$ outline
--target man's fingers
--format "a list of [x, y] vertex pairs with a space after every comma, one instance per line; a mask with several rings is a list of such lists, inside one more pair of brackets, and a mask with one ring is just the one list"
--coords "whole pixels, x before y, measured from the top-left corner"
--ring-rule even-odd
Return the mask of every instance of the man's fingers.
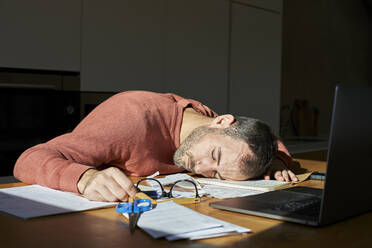
[[282, 172], [282, 175], [283, 178], [285, 179], [283, 180], [287, 182], [290, 181], [289, 176], [287, 170], [282, 170], [281, 174]]
[[298, 180], [297, 176], [291, 171], [289, 170], [284, 170], [280, 171], [276, 171], [274, 174], [274, 177], [276, 180], [290, 182], [290, 181], [297, 182]]
[[124, 201], [128, 199], [128, 195], [134, 197], [137, 192], [137, 190], [130, 179], [118, 168], [111, 167], [101, 171], [98, 171], [92, 175], [92, 178], [88, 182], [84, 190], [83, 196], [91, 200], [103, 201], [107, 201], [114, 202], [119, 200]]
[[111, 176], [108, 175], [102, 171], [103, 172], [98, 172], [95, 177], [88, 186], [87, 189], [89, 189], [90, 193], [94, 195], [96, 192], [101, 195], [104, 201], [111, 201], [113, 202], [118, 200], [115, 196], [108, 187], [106, 186], [112, 182]]
[[266, 180], [270, 180], [270, 175], [268, 174], [266, 175], [264, 175], [264, 179]]
[[82, 195], [89, 200], [94, 201], [106, 201], [104, 197], [96, 191], [90, 191], [92, 192], [88, 192], [84, 194]]
[[122, 187], [129, 196], [134, 197], [137, 192], [137, 190], [133, 183], [123, 172], [116, 168], [112, 167], [111, 167], [109, 172], [110, 174], [120, 186], [121, 187]]
[[104, 186], [100, 186], [102, 187], [97, 188], [98, 193], [105, 199], [105, 201], [111, 202], [115, 202], [118, 201], [117, 197], [112, 193], [110, 189]]
[[106, 182], [106, 185], [109, 190], [116, 198], [116, 199], [120, 200], [124, 200], [128, 198], [127, 195], [127, 193], [124, 188], [121, 187], [116, 181], [117, 180], [110, 180]]
[[284, 181], [284, 179], [282, 175], [282, 172], [280, 171], [276, 171], [274, 174], [274, 178], [279, 181]]
[[293, 182], [298, 182], [298, 178], [297, 177], [293, 172], [289, 170], [288, 173], [290, 177]]
[[271, 165], [271, 168], [272, 174], [276, 180], [282, 181], [293, 182], [297, 182], [299, 181], [297, 177], [292, 171], [287, 168], [285, 163], [279, 159], [274, 159]]

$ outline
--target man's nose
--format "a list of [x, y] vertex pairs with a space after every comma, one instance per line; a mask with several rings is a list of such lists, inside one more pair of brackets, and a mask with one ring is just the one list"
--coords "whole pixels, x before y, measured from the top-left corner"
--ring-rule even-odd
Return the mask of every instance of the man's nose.
[[215, 164], [205, 161], [200, 161], [196, 163], [195, 168], [195, 173], [200, 174], [202, 174], [208, 176], [214, 171], [215, 171], [216, 167], [215, 169], [216, 165]]

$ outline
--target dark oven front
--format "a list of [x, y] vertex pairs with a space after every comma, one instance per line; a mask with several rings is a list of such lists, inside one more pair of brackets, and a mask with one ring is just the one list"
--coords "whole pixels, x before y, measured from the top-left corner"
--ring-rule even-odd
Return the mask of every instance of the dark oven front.
[[76, 91], [67, 91], [50, 89], [34, 88], [0, 88], [0, 176], [9, 176], [13, 174], [14, 165], [20, 154], [28, 148], [37, 144], [43, 143], [57, 136], [70, 131], [76, 126], [80, 119], [80, 92]]

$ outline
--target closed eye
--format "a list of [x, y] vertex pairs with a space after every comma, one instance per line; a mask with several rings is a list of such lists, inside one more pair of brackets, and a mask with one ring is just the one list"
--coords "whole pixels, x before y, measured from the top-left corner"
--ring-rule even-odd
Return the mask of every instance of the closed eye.
[[218, 148], [218, 152], [217, 157], [218, 155], [217, 161], [217, 165], [220, 165], [221, 157], [222, 153], [221, 152], [221, 147]]
[[213, 148], [211, 152], [211, 156], [212, 160], [216, 160], [215, 153], [215, 148]]

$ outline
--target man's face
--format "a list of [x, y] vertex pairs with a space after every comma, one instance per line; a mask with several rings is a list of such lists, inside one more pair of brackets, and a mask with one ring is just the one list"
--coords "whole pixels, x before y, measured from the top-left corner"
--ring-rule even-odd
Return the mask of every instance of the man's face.
[[[191, 135], [185, 139], [177, 150], [174, 156], [174, 161], [176, 166], [206, 177], [213, 177], [231, 180], [246, 180], [250, 178], [248, 175], [243, 175], [241, 168], [241, 160], [242, 156], [253, 155], [248, 145], [245, 142], [234, 139], [228, 136], [221, 135], [214, 133], [208, 133], [200, 136], [196, 134]], [[195, 132], [203, 132], [200, 129]]]

